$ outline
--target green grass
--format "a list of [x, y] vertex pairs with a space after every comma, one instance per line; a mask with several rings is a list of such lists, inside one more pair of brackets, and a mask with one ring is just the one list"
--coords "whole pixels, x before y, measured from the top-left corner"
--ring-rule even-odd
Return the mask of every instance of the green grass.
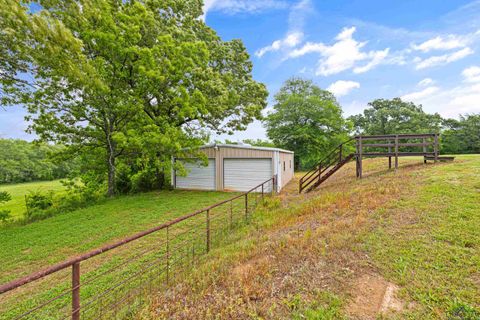
[[176, 190], [153, 192], [129, 196], [122, 196], [90, 207], [59, 215], [44, 220], [21, 226], [15, 225], [0, 228], [0, 241], [1, 245], [0, 258], [2, 265], [0, 272], [0, 284], [36, 270], [45, 267], [112, 241], [138, 232], [215, 203], [224, 199], [232, 197], [234, 193], [191, 191], [182, 191]]
[[56, 180], [52, 181], [47, 181], [33, 182], [13, 184], [4, 185], [0, 185], [0, 191], [7, 191], [11, 195], [12, 199], [8, 202], [1, 206], [5, 209], [12, 211], [10, 213], [13, 219], [17, 220], [17, 219], [21, 218], [26, 210], [25, 203], [25, 195], [29, 194], [32, 191], [38, 191], [43, 192], [52, 191], [57, 194], [62, 193], [65, 189], [60, 182], [60, 180]]
[[[441, 318], [462, 319], [480, 319], [480, 312], [473, 309], [480, 307], [480, 156], [459, 156], [456, 162], [433, 167], [428, 171], [421, 174], [423, 181], [410, 196], [401, 199], [388, 208], [377, 213], [379, 220], [383, 220], [381, 226], [367, 237], [365, 246], [385, 275], [400, 286], [415, 303], [417, 307], [407, 314], [411, 319], [434, 319]], [[459, 318], [457, 314], [465, 314]]]

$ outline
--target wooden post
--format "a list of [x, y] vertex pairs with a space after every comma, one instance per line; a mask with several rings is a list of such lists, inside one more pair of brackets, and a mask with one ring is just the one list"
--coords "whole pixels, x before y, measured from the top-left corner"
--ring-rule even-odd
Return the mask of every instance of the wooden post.
[[358, 137], [356, 137], [355, 140], [355, 172], [357, 176], [357, 179], [360, 178], [360, 174], [359, 167], [360, 166], [358, 162], [359, 147], [358, 142]]
[[358, 177], [361, 179], [363, 175], [363, 170], [362, 155], [363, 151], [362, 140], [362, 136], [359, 136], [359, 145], [358, 154], [359, 152], [358, 159], [358, 166], [359, 172]]
[[[392, 161], [391, 152], [392, 154], [391, 146], [388, 147], [388, 151], [389, 157], [388, 155], [389, 165], [389, 169], [393, 168], [392, 167]], [[389, 138], [388, 143], [389, 144], [391, 144], [391, 140]]]
[[435, 164], [438, 160], [438, 134], [435, 134], [434, 139], [434, 162]]
[[398, 147], [399, 142], [398, 135], [396, 135], [395, 138], [395, 172], [398, 168], [398, 161], [399, 145]]
[[427, 155], [427, 149], [426, 142], [426, 138], [422, 138], [423, 148], [424, 164], [428, 163], [427, 162], [426, 158], [425, 158]]
[[72, 265], [72, 317], [71, 315], [72, 320], [79, 320], [80, 318], [80, 263], [78, 262]]

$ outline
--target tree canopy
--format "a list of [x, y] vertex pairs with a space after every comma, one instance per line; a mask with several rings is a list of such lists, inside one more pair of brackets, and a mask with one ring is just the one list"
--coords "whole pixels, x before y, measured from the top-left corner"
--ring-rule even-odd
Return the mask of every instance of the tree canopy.
[[61, 161], [55, 158], [56, 154], [61, 151], [62, 147], [50, 145], [42, 143], [36, 144], [22, 140], [6, 139], [0, 139], [0, 168], [0, 184], [25, 182], [41, 180], [52, 180], [66, 177], [71, 173], [78, 172], [79, 163], [77, 159], [71, 159], [68, 161]]
[[442, 121], [440, 114], [429, 114], [424, 112], [421, 105], [415, 105], [414, 103], [402, 101], [399, 97], [390, 100], [386, 99], [378, 99], [373, 101], [368, 104], [369, 108], [366, 108], [362, 114], [352, 116], [348, 119], [353, 122], [356, 133], [367, 135], [402, 134], [413, 133], [431, 133], [440, 132]]
[[[240, 40], [224, 41], [200, 19], [202, 4], [200, 0], [87, 1], [63, 0], [38, 1], [42, 8], [39, 12], [25, 14], [28, 20], [20, 25], [30, 27], [28, 39], [19, 43], [22, 52], [28, 52], [28, 59], [34, 67], [30, 71], [32, 80], [28, 88], [16, 91], [16, 97], [29, 108], [31, 128], [43, 141], [51, 141], [65, 145], [69, 153], [81, 155], [98, 176], [107, 177], [109, 195], [115, 194], [117, 165], [163, 171], [170, 163], [171, 155], [181, 152], [183, 148], [197, 146], [207, 139], [209, 131], [225, 133], [243, 129], [253, 120], [261, 117], [261, 111], [266, 105], [267, 92], [264, 85], [253, 80], [251, 73], [252, 66], [245, 48]], [[10, 85], [4, 81], [4, 89]]]
[[480, 114], [461, 115], [459, 120], [451, 119], [445, 120], [444, 125], [445, 129], [443, 132], [441, 137], [442, 141], [442, 152], [452, 154], [464, 153], [471, 154], [475, 153], [476, 154], [480, 153]]
[[334, 147], [346, 139], [349, 131], [349, 126], [342, 116], [342, 111], [333, 94], [316, 86], [312, 81], [298, 78], [292, 78], [286, 81], [275, 97], [275, 104], [272, 112], [265, 118], [265, 124], [268, 136], [276, 146], [290, 150], [295, 151], [295, 164], [297, 168], [307, 168], [313, 165]]

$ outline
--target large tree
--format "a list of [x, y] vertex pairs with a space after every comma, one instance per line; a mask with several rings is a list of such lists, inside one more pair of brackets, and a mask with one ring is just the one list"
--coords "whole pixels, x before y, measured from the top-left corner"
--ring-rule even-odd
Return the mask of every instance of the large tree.
[[333, 94], [318, 87], [311, 81], [298, 78], [293, 78], [286, 81], [275, 97], [275, 104], [271, 113], [266, 117], [265, 122], [268, 137], [272, 140], [275, 145], [295, 152], [295, 167], [300, 168], [307, 168], [315, 164], [320, 158], [347, 138], [348, 124], [342, 116], [342, 111]]
[[253, 80], [251, 74], [252, 66], [243, 44], [238, 40], [224, 42], [200, 19], [202, 2], [198, 0], [89, 1], [61, 0], [39, 0], [42, 8], [38, 13], [29, 13], [29, 19], [36, 22], [32, 43], [26, 42], [32, 63], [33, 91], [21, 101], [28, 106], [33, 124], [31, 128], [42, 140], [58, 142], [70, 147], [66, 150], [86, 156], [94, 169], [100, 174], [107, 172], [108, 194], [114, 195], [116, 170], [119, 159], [126, 156], [148, 157], [150, 163], [167, 162], [172, 154], [179, 152], [184, 148], [197, 145], [207, 137], [205, 129], [226, 132], [245, 128], [248, 123], [261, 116], [267, 94], [265, 87]]
[[434, 133], [439, 132], [442, 124], [442, 117], [438, 114], [429, 114], [424, 112], [421, 105], [415, 105], [415, 103], [403, 101], [399, 98], [395, 98], [390, 100], [386, 99], [378, 99], [373, 101], [368, 104], [369, 108], [366, 108], [362, 114], [356, 115], [349, 118], [353, 123], [356, 132], [367, 135], [377, 135], [409, 133]]

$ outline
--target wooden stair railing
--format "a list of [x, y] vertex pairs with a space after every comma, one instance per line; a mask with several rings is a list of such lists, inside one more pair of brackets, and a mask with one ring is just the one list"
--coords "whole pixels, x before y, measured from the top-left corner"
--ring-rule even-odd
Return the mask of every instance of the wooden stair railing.
[[319, 186], [322, 183], [345, 164], [354, 158], [355, 154], [353, 153], [345, 153], [346, 150], [349, 143], [355, 139], [352, 138], [338, 146], [325, 157], [299, 180], [299, 193], [304, 192], [302, 191], [308, 192]]

